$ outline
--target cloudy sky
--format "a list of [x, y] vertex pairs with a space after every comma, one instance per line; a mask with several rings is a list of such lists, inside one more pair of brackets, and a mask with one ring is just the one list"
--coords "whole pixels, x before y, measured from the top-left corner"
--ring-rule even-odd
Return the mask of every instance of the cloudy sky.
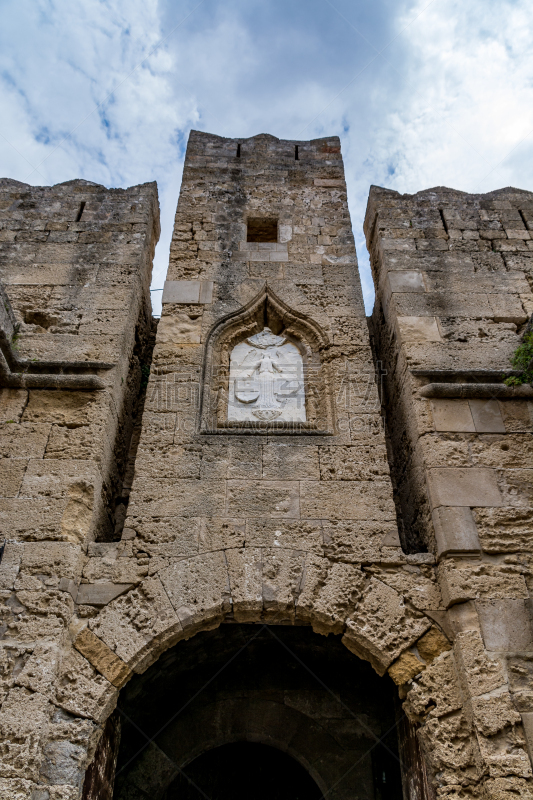
[[[440, 184], [471, 192], [484, 192], [510, 185], [533, 190], [533, 17], [528, 0], [217, 0], [0, 0], [0, 175], [35, 184], [52, 184], [80, 177], [114, 188], [155, 180], [159, 187], [163, 231], [156, 255], [153, 288], [162, 287], [188, 132], [192, 128], [227, 136], [248, 137], [265, 131], [281, 138], [308, 139], [337, 133], [342, 139], [351, 211], [368, 313], [372, 308], [373, 292], [361, 227], [370, 183], [409, 193]], [[152, 294], [156, 311], [160, 293]]]

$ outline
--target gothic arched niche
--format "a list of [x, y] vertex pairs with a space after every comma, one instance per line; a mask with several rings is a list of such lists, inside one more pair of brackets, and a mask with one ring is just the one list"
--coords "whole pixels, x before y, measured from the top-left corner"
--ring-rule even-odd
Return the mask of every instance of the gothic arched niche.
[[201, 421], [201, 430], [205, 433], [225, 432], [298, 432], [328, 434], [333, 432], [333, 414], [328, 371], [322, 357], [329, 343], [325, 334], [317, 324], [288, 307], [266, 286], [248, 306], [216, 323], [208, 338], [204, 366]]

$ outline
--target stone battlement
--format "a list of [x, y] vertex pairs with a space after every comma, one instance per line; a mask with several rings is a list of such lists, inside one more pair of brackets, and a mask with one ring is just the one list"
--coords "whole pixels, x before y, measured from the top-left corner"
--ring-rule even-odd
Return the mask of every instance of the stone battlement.
[[0, 280], [4, 295], [0, 337], [0, 522], [5, 543], [0, 564], [2, 608], [0, 742], [0, 795], [40, 800], [189, 796], [184, 776], [199, 756], [239, 741], [273, 745], [303, 764], [320, 795], [345, 800], [361, 795], [376, 800], [441, 798], [501, 800], [530, 796], [533, 729], [531, 597], [532, 469], [532, 388], [504, 384], [533, 308], [533, 194], [512, 188], [475, 196], [440, 187], [409, 195], [371, 186], [365, 227], [377, 297], [372, 319], [365, 316], [338, 136], [294, 142], [264, 134], [235, 139], [190, 132], [159, 324], [151, 322], [148, 285], [159, 228], [156, 184], [109, 190], [81, 179], [47, 188], [0, 180]]

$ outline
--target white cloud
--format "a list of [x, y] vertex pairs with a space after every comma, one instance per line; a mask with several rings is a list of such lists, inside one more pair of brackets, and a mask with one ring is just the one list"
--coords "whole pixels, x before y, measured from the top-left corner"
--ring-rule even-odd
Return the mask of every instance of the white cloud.
[[[404, 112], [390, 121], [388, 143], [395, 139], [403, 144], [396, 185], [404, 191], [412, 191], [428, 184], [445, 184], [470, 192], [484, 192], [509, 184], [531, 186], [533, 175], [530, 154], [533, 148], [533, 138], [527, 138], [533, 131], [533, 54], [530, 46], [533, 29], [530, 6], [523, 2], [488, 2], [469, 4], [449, 0], [433, 4], [406, 32], [410, 44], [411, 62], [406, 72], [406, 94], [412, 94]], [[518, 170], [515, 158], [519, 152], [522, 164]], [[513, 158], [513, 150], [518, 144], [517, 153]]]
[[[475, 0], [468, 5], [454, 0], [416, 0], [412, 4], [332, 0], [342, 17], [324, 0], [268, 0], [214, 0], [174, 2], [167, 0], [86, 0], [83, 4], [57, 0], [12, 0], [4, 3], [0, 45], [0, 89], [3, 114], [0, 137], [0, 173], [34, 183], [54, 183], [80, 176], [113, 187], [158, 180], [162, 214], [162, 238], [155, 257], [154, 288], [162, 286], [188, 131], [191, 126], [224, 136], [251, 136], [264, 131], [285, 138], [312, 138], [336, 133], [341, 135], [365, 298], [370, 311], [373, 292], [363, 244], [362, 223], [370, 183], [376, 183], [407, 193], [442, 184], [469, 191], [485, 191], [511, 184], [530, 189], [533, 181], [532, 136], [515, 145], [533, 129], [531, 19], [525, 0]], [[381, 55], [375, 54], [394, 39]]]
[[486, 192], [509, 185], [533, 190], [533, 55], [530, 45], [533, 27], [529, 4], [524, 1], [462, 3], [457, 0], [439, 0], [428, 5], [427, 0], [418, 0], [410, 9], [397, 16], [395, 23], [403, 46], [401, 60], [393, 51], [384, 53], [390, 72], [402, 77], [394, 93], [386, 90], [387, 82], [384, 78], [383, 105], [371, 125], [375, 138], [362, 158], [355, 158], [356, 143], [348, 136], [347, 176], [351, 194], [351, 208], [361, 265], [361, 273], [367, 307], [371, 307], [373, 292], [361, 230], [369, 184], [373, 183], [410, 194], [439, 184], [469, 192]]
[[[185, 142], [183, 132], [198, 120], [198, 115], [193, 97], [176, 97], [170, 78], [174, 62], [173, 56], [163, 47], [149, 53], [163, 36], [158, 3], [153, 0], [131, 0], [111, 4], [101, 0], [88, 0], [82, 5], [60, 0], [35, 3], [19, 0], [8, 7], [0, 37], [2, 76], [0, 88], [3, 113], [1, 160], [1, 174], [23, 181], [44, 184], [55, 183], [79, 177], [109, 186], [125, 186], [158, 179], [166, 237], [168, 241], [179, 186]], [[160, 286], [166, 271], [167, 254], [159, 249], [153, 276]]]

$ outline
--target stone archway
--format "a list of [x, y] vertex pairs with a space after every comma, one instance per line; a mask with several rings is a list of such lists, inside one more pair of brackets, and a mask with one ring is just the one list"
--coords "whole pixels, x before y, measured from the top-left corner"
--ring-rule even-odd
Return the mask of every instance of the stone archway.
[[[100, 679], [94, 686], [80, 685], [80, 690], [102, 708], [99, 719], [105, 720], [111, 699], [109, 681], [119, 689], [135, 675], [147, 674], [165, 652], [179, 643], [183, 645], [197, 633], [215, 630], [225, 621], [290, 625], [296, 630], [304, 623], [320, 634], [336, 633], [347, 648], [370, 663], [379, 676], [393, 665], [415, 658], [413, 646], [428, 634], [433, 622], [413, 606], [411, 602], [388, 583], [366, 574], [359, 565], [332, 562], [315, 554], [280, 548], [272, 553], [236, 548], [180, 560], [156, 577], [150, 578], [112, 602], [90, 619], [75, 641], [75, 646], [107, 680]], [[213, 746], [224, 743], [213, 738]]]
[[122, 693], [118, 704], [122, 722], [122, 743], [117, 768], [115, 800], [150, 797], [159, 800], [173, 780], [203, 753], [233, 742], [263, 743], [286, 753], [300, 763], [323, 793], [334, 800], [347, 800], [356, 796], [370, 800], [400, 800], [401, 794], [393, 684], [389, 678], [379, 678], [371, 667], [350, 654], [337, 637], [326, 639], [313, 633], [307, 626], [267, 626], [225, 624], [216, 630], [200, 634], [171, 648], [141, 676], [136, 676]]

